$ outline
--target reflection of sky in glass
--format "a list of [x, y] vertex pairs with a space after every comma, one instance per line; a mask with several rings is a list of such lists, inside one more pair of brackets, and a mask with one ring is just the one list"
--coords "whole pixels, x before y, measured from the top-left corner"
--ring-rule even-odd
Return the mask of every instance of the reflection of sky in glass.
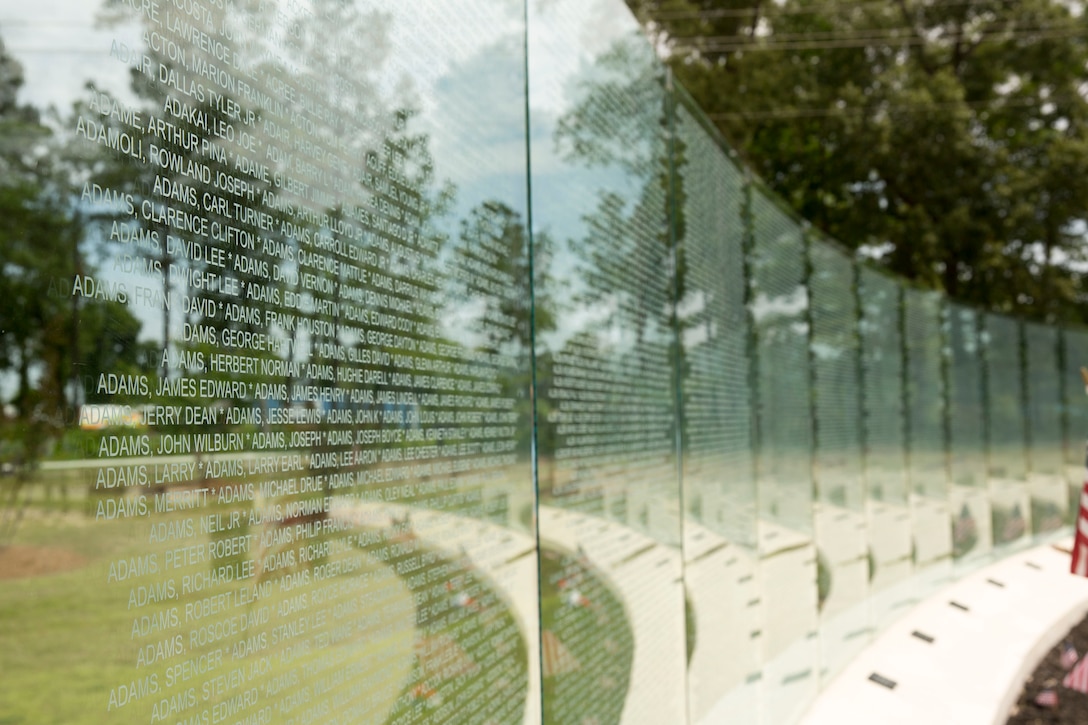
[[[504, 61], [519, 56], [524, 42], [522, 4], [513, 0], [488, 5], [489, 22], [479, 22], [478, 2], [430, 0], [422, 7], [414, 4], [409, 12], [396, 2], [358, 3], [359, 13], [378, 12], [390, 16], [388, 71], [378, 75], [380, 93], [408, 99], [419, 111], [412, 130], [429, 135], [439, 179], [445, 179], [451, 161], [457, 165], [457, 193], [451, 215], [435, 224], [455, 234], [458, 219], [485, 198], [499, 197], [513, 209], [526, 212], [524, 106], [510, 101], [524, 90], [523, 68]], [[593, 76], [593, 64], [614, 42], [639, 30], [632, 19], [617, 16], [610, 2], [531, 2], [529, 51], [549, 60], [534, 67], [530, 94], [533, 180], [540, 190], [533, 210], [539, 226], [556, 240], [556, 275], [573, 279], [572, 257], [566, 243], [584, 236], [583, 216], [588, 200], [573, 183], [572, 170], [558, 154], [555, 136], [558, 119], [575, 105], [581, 92], [578, 84]], [[85, 84], [90, 81], [121, 98], [131, 98], [129, 67], [108, 54], [114, 40], [136, 49], [144, 45], [138, 23], [112, 23], [108, 26], [100, 21], [101, 4], [70, 0], [48, 0], [11, 6], [0, 15], [0, 35], [25, 70], [21, 100], [39, 107], [55, 107], [62, 118], [70, 113], [73, 103], [86, 97]], [[623, 194], [636, 190], [621, 172], [606, 166], [573, 171], [587, 188], [610, 189]], [[579, 35], [576, 44], [548, 16], [557, 12], [574, 19]], [[571, 318], [589, 323], [603, 312], [584, 309]], [[149, 310], [134, 307], [134, 312], [150, 325]], [[68, 124], [57, 122], [62, 133]], [[582, 207], [583, 213], [568, 213]]]
[[[455, 238], [461, 219], [484, 200], [497, 200], [527, 217], [524, 79], [524, 20], [522, 4], [516, 0], [489, 3], [482, 10], [477, 0], [432, 0], [409, 7], [393, 2], [360, 2], [354, 6], [358, 15], [375, 14], [389, 18], [387, 48], [374, 48], [382, 65], [373, 69], [379, 104], [392, 102], [418, 111], [408, 131], [427, 136], [430, 152], [435, 161], [437, 183], [452, 182], [457, 191], [449, 213], [432, 221], [437, 228]], [[85, 88], [88, 82], [120, 98], [134, 101], [129, 66], [109, 54], [114, 42], [139, 50], [145, 46], [139, 22], [102, 22], [102, 3], [77, 0], [47, 0], [6, 8], [0, 16], [0, 34], [8, 50], [23, 66], [25, 78], [19, 100], [42, 108], [55, 107], [59, 118], [50, 121], [60, 133], [71, 133], [72, 104], [90, 97]], [[161, 318], [151, 309], [134, 305], [130, 309], [144, 323], [144, 337], [158, 338]], [[457, 319], [474, 316], [472, 309], [454, 310], [447, 319], [447, 333], [454, 335], [462, 328]], [[102, 279], [120, 281], [124, 273], [107, 268], [99, 270]], [[273, 42], [285, 22], [282, 18], [269, 21]], [[174, 315], [172, 327], [180, 333], [181, 315]], [[122, 17], [136, 17], [124, 11]]]
[[[534, 234], [548, 233], [556, 247], [549, 274], [564, 282], [566, 305], [586, 290], [578, 270], [578, 249], [587, 235], [587, 216], [593, 213], [598, 199], [607, 192], [625, 199], [637, 198], [644, 180], [636, 178], [615, 164], [594, 165], [568, 159], [561, 151], [557, 133], [561, 119], [572, 112], [587, 95], [587, 85], [602, 77], [599, 61], [617, 42], [642, 33], [637, 24], [625, 13], [617, 14], [611, 1], [541, 0], [529, 3], [528, 27], [530, 148], [533, 198], [532, 203]], [[570, 306], [559, 329], [541, 339], [551, 349], [558, 349], [572, 336], [608, 318], [614, 311], [606, 304]], [[572, 43], [571, 32], [577, 33], [576, 42]]]
[[[608, 194], [618, 199], [615, 217], [621, 221], [605, 231], [616, 237], [645, 235], [654, 243], [663, 229], [645, 221], [659, 208], [631, 221], [640, 196], [648, 189], [663, 194], [654, 184], [663, 145], [657, 146], [661, 105], [645, 106], [637, 121], [650, 121], [651, 132], [633, 135], [635, 142], [625, 146], [626, 137], [621, 133], [609, 137], [607, 123], [598, 123], [591, 131], [604, 139], [601, 146], [617, 146], [606, 161], [596, 164], [566, 152], [560, 142], [560, 124], [591, 96], [596, 83], [615, 78], [616, 70], [606, 68], [601, 60], [620, 42], [640, 31], [615, 0], [529, 0], [530, 34], [525, 35], [523, 7], [519, 0], [426, 0], [409, 5], [395, 0], [375, 0], [352, 5], [363, 18], [385, 17], [388, 23], [363, 21], [362, 37], [352, 34], [355, 26], [344, 27], [340, 39], [351, 34], [357, 54], [351, 59], [362, 83], [372, 83], [367, 97], [328, 97], [338, 112], [349, 118], [353, 102], [387, 122], [393, 108], [415, 112], [406, 133], [425, 136], [436, 167], [435, 186], [449, 182], [455, 190], [449, 209], [430, 223], [456, 241], [463, 221], [485, 201], [497, 201], [513, 210], [520, 222], [528, 222], [526, 138], [532, 142], [531, 160], [535, 193], [533, 213], [538, 232], [549, 232], [556, 249], [549, 268], [560, 325], [554, 333], [542, 335], [541, 351], [557, 352], [568, 343], [580, 352], [561, 364], [576, 367], [569, 360], [579, 356], [589, 374], [604, 370], [615, 380], [609, 424], [601, 425], [605, 417], [585, 418], [593, 436], [609, 426], [622, 427], [649, 409], [647, 428], [669, 418], [673, 397], [643, 398], [643, 407], [626, 409], [620, 405], [645, 393], [674, 372], [662, 352], [672, 331], [663, 319], [668, 306], [657, 296], [638, 311], [648, 318], [627, 326], [620, 320], [635, 307], [640, 288], [670, 282], [668, 264], [646, 265], [645, 249], [617, 246], [623, 256], [619, 278], [602, 284], [582, 274], [592, 266], [587, 249], [604, 226], [599, 201]], [[824, 479], [818, 481], [855, 486], [856, 449], [852, 397], [834, 394], [835, 385], [847, 386], [858, 381], [856, 370], [835, 378], [831, 373], [853, 360], [854, 309], [834, 302], [841, 286], [830, 285], [826, 304], [812, 294], [812, 317], [839, 312], [839, 318], [814, 322], [811, 332], [807, 322], [813, 279], [798, 283], [799, 229], [758, 191], [755, 219], [757, 235], [753, 295], [746, 311], [755, 324], [765, 356], [761, 359], [764, 403], [770, 412], [764, 422], [764, 448], [771, 453], [763, 469], [781, 477], [765, 481], [760, 495], [777, 506], [764, 512], [766, 519], [803, 531], [770, 530], [791, 535], [790, 546], [806, 545], [814, 528], [821, 546], [836, 540], [847, 524], [836, 523], [836, 537], [828, 536], [811, 511], [809, 453], [809, 396], [816, 396]], [[1021, 479], [1036, 462], [1024, 439], [1017, 321], [989, 316], [990, 332], [982, 331], [978, 346], [969, 334], [963, 341], [964, 378], [957, 378], [958, 368], [941, 372], [938, 355], [935, 294], [925, 298], [909, 293], [917, 319], [910, 328], [916, 332], [905, 372], [901, 334], [898, 283], [874, 272], [861, 272], [863, 319], [858, 329], [863, 346], [865, 420], [870, 451], [868, 467], [871, 500], [903, 504], [907, 500], [903, 482], [903, 373], [910, 375], [912, 400], [917, 403], [910, 419], [916, 421], [914, 453], [926, 453], [920, 442], [942, 449], [940, 412], [930, 405], [942, 401], [941, 380], [949, 380], [953, 388], [951, 402], [956, 405], [956, 384], [971, 394], [960, 397], [959, 407], [977, 417], [982, 400], [976, 377], [981, 353], [988, 354], [992, 424], [1002, 448], [1010, 449], [997, 462], [1001, 475]], [[674, 625], [680, 622], [682, 586], [694, 594], [694, 622], [699, 623], [699, 607], [720, 617], [720, 603], [708, 597], [700, 606], [697, 596], [717, 589], [699, 590], [692, 566], [681, 580], [676, 546], [680, 511], [671, 459], [664, 456], [639, 470], [635, 464], [625, 471], [609, 462], [600, 466], [599, 479], [609, 483], [602, 498], [604, 514], [617, 520], [562, 516], [559, 507], [544, 506], [543, 528], [571, 550], [556, 557], [609, 563], [599, 578], [611, 577], [618, 583], [611, 595], [622, 602], [639, 628], [639, 684], [632, 698], [660, 699], [644, 682], [675, 685], [674, 693], [681, 693], [682, 635]], [[53, 107], [57, 113], [46, 120], [62, 134], [72, 134], [73, 122], [69, 119], [73, 102], [87, 100], [87, 81], [134, 103], [128, 65], [110, 56], [110, 47], [115, 41], [136, 49], [143, 45], [140, 25], [127, 21], [107, 27], [95, 20], [105, 0], [42, 0], [36, 3], [11, 4], [0, 13], [0, 33], [7, 51], [21, 63], [26, 74], [20, 101], [42, 108]], [[729, 523], [724, 519], [745, 505], [744, 517], [736, 516], [754, 540], [755, 492], [748, 498], [728, 498], [722, 489], [733, 482], [721, 477], [722, 470], [740, 480], [749, 475], [750, 440], [738, 437], [744, 465], [720, 466], [710, 455], [698, 513], [709, 521], [699, 556], [715, 553], [712, 523]], [[681, 320], [707, 317], [706, 324], [684, 330], [682, 340], [690, 362], [696, 360], [695, 348], [724, 343], [731, 324], [722, 317], [713, 318], [718, 293], [713, 276], [708, 274], [707, 289], [691, 290], [676, 312]], [[1058, 390], [1041, 386], [1045, 373], [1058, 363], [1052, 359], [1054, 329], [1028, 326], [1028, 334], [1040, 337], [1027, 347], [1029, 370], [1042, 371], [1028, 381], [1029, 402], [1039, 403], [1043, 421], [1056, 422], [1048, 411], [1059, 408]], [[442, 311], [440, 333], [467, 346], [482, 344], [483, 333], [473, 325], [486, 315], [491, 299], [483, 295], [470, 300], [451, 299]], [[790, 581], [785, 594], [775, 594], [773, 576], [767, 600], [790, 617], [790, 627], [778, 628], [772, 617], [769, 636], [790, 645], [795, 640], [780, 635], [806, 625], [789, 593], [803, 590], [815, 558], [798, 547], [793, 554], [806, 560], [776, 581]], [[528, 584], [517, 589], [520, 611], [530, 638], [536, 634], [535, 562], [527, 558]], [[747, 406], [749, 370], [731, 370], [732, 379], [718, 378], [725, 366], [708, 357], [706, 387], [736, 385]], [[898, 562], [910, 570], [910, 551], [874, 547], [873, 559], [879, 576]], [[293, 10], [273, 20], [265, 40], [275, 47], [300, 16]], [[553, 580], [555, 606], [584, 607], [586, 592], [567, 588]], [[145, 338], [159, 335], [162, 313], [134, 303], [130, 309], [145, 324]], [[458, 542], [462, 554], [473, 548], [470, 538], [475, 536], [454, 519], [449, 531], [432, 538]], [[749, 425], [749, 411], [723, 395], [721, 407], [734, 417], [735, 431]], [[358, 146], [374, 149], [390, 129], [373, 130], [360, 123]], [[1076, 332], [1067, 339], [1070, 363], [1088, 358], [1074, 352], [1088, 349], [1088, 342]], [[97, 276], [107, 280], [133, 280], [132, 274], [106, 264]], [[524, 465], [516, 493], [529, 502], [534, 495]], [[325, 93], [332, 87], [330, 67], [314, 59], [312, 71], [331, 83], [315, 93]], [[647, 657], [646, 642], [656, 637], [670, 658]], [[963, 431], [952, 425], [953, 451], [964, 453]], [[646, 377], [639, 379], [625, 359], [648, 363]], [[1043, 440], [1044, 427], [1039, 423], [1028, 428], [1028, 442]], [[360, 331], [341, 332], [341, 342], [362, 344]], [[174, 314], [170, 337], [180, 336], [184, 315]], [[532, 126], [526, 135], [526, 101], [523, 94], [528, 84]], [[525, 45], [528, 37], [532, 80], [526, 84]], [[818, 389], [813, 391], [807, 365], [815, 361]], [[639, 76], [622, 67], [618, 80], [634, 82]], [[312, 341], [307, 333], [299, 333], [299, 349], [309, 349]], [[582, 393], [574, 375], [568, 371], [567, 389]], [[947, 517], [943, 513], [930, 518], [947, 533]], [[981, 426], [965, 429], [980, 446]], [[850, 488], [850, 506], [860, 501], [861, 489]], [[689, 217], [685, 245], [697, 238]], [[718, 227], [706, 232], [708, 247], [713, 247]], [[523, 276], [518, 278], [516, 292], [528, 294]], [[843, 419], [829, 403], [848, 406]], [[453, 264], [453, 253], [446, 250], [439, 262]], [[684, 470], [689, 486], [700, 471]], [[829, 477], [834, 465], [843, 473], [837, 482]], [[753, 624], [739, 645], [753, 647], [747, 635], [759, 624]], [[730, 340], [729, 352], [740, 349], [743, 341]], [[1072, 385], [1077, 409], [1081, 410], [1079, 389]], [[861, 567], [861, 552], [846, 562]], [[645, 555], [660, 544], [659, 559]], [[576, 480], [583, 473], [568, 465], [568, 470]], [[815, 642], [806, 636], [804, 645], [810, 652]], [[518, 542], [531, 553], [532, 541]], [[356, 189], [343, 196], [370, 194]], [[783, 536], [775, 545], [787, 551]], [[843, 504], [827, 495], [824, 503]], [[760, 601], [754, 590], [746, 601]], [[595, 483], [587, 474], [578, 483]], [[591, 640], [588, 648], [606, 651]], [[539, 513], [527, 502], [529, 516]], [[946, 348], [942, 354], [956, 354], [956, 348]], [[577, 564], [593, 574], [587, 562]], [[833, 639], [820, 642], [825, 651]], [[660, 675], [646, 664], [664, 669]], [[840, 439], [831, 440], [832, 432], [841, 433]], [[1056, 440], [1060, 430], [1047, 433]], [[965, 320], [974, 314], [962, 309]], [[711, 520], [712, 505], [719, 516]], [[695, 187], [688, 176], [688, 192]], [[545, 460], [555, 451], [545, 449]], [[845, 345], [840, 336], [852, 336]], [[587, 342], [577, 338], [585, 331]], [[0, 389], [9, 383], [0, 378]], [[869, 530], [880, 536], [878, 526]], [[781, 453], [781, 461], [769, 459]], [[693, 137], [703, 132], [692, 128]], [[118, 250], [113, 246], [104, 257]], [[438, 193], [432, 187], [423, 193]], [[898, 515], [891, 506], [888, 515]]]
[[134, 47], [141, 43], [139, 29], [133, 24], [106, 28], [95, 22], [101, 4], [77, 0], [43, 0], [33, 3], [9, 3], [0, 13], [0, 34], [8, 52], [23, 64], [25, 82], [19, 97], [23, 102], [41, 107], [53, 106], [65, 113], [75, 99], [83, 97], [85, 83], [91, 79], [102, 88], [123, 96], [129, 95], [129, 79], [127, 66], [109, 57], [110, 46], [115, 41]]

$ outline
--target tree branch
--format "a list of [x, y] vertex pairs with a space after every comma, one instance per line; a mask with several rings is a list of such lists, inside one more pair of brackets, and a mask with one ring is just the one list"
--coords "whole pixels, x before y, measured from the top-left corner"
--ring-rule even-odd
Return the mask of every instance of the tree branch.
[[916, 46], [916, 53], [918, 60], [920, 66], [927, 75], [931, 76], [935, 74], [937, 69], [933, 66], [925, 52], [925, 39], [916, 27], [914, 19], [907, 4], [906, 0], [895, 0], [896, 4], [900, 10], [904, 23], [909, 26], [914, 36], [923, 42]]

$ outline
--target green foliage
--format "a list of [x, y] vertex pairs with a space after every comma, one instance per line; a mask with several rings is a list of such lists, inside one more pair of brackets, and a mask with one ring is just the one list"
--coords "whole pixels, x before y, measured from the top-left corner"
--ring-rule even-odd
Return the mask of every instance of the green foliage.
[[668, 54], [675, 73], [757, 173], [802, 216], [847, 246], [877, 258], [892, 271], [973, 304], [1048, 321], [1088, 319], [1081, 273], [1083, 221], [1088, 204], [1088, 105], [1081, 92], [1088, 50], [1083, 38], [1086, 19], [1057, 0], [975, 0], [937, 4], [906, 0], [884, 3], [829, 3], [817, 0], [758, 3], [734, 0], [628, 0]]
[[16, 96], [23, 82], [21, 67], [6, 53], [0, 40], [0, 297], [4, 304], [0, 325], [0, 372], [5, 384], [0, 390], [0, 459], [25, 473], [50, 452], [80, 403], [97, 399], [95, 382], [100, 372], [133, 373], [146, 368], [146, 352], [136, 341], [139, 323], [121, 304], [95, 292], [95, 286], [82, 282], [94, 272], [85, 249], [87, 224], [78, 200], [76, 167], [33, 108], [18, 104]]

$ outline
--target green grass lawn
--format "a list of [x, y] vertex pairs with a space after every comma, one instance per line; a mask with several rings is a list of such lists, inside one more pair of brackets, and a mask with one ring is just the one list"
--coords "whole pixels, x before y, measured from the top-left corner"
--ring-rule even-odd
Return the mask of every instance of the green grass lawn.
[[[190, 510], [155, 513], [153, 493], [144, 489], [150, 515], [122, 521], [95, 520], [98, 498], [82, 479], [65, 470], [49, 481], [38, 480], [20, 492], [18, 526], [5, 543], [8, 554], [33, 552], [43, 564], [41, 570], [0, 581], [0, 724], [135, 722], [322, 722], [335, 713], [346, 722], [513, 722], [522, 718], [529, 686], [526, 642], [513, 614], [494, 585], [465, 558], [450, 561], [402, 526], [389, 529], [305, 529], [261, 519], [252, 501], [204, 505]], [[313, 492], [261, 503], [265, 509], [321, 496]], [[204, 532], [200, 520], [211, 513], [230, 528]], [[130, 597], [155, 587], [165, 599], [146, 604]], [[153, 560], [155, 570], [126, 577], [126, 563], [147, 566]], [[212, 570], [240, 576], [236, 581], [209, 581]], [[61, 483], [66, 490], [64, 507], [57, 504]], [[168, 532], [165, 542], [150, 534]]]
[[621, 601], [601, 573], [583, 557], [551, 547], [542, 547], [541, 555], [543, 656], [543, 686], [544, 720], [549, 723], [574, 724], [589, 722], [616, 723], [620, 721], [629, 685], [634, 652], [634, 637]]

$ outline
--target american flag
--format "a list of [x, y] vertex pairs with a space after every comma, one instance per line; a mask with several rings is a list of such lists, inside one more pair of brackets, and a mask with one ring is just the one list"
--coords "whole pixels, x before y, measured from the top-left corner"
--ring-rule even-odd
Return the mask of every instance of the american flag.
[[1050, 689], [1046, 689], [1037, 694], [1033, 701], [1038, 706], [1047, 709], [1055, 709], [1058, 705], [1058, 696], [1055, 690]]
[[1074, 549], [1071, 564], [1071, 573], [1081, 576], [1088, 576], [1088, 481], [1086, 481], [1082, 490], [1075, 534]]
[[1082, 658], [1065, 677], [1062, 682], [1065, 687], [1087, 694], [1088, 694], [1088, 658]]
[[1075, 665], [1079, 658], [1079, 656], [1075, 648], [1070, 642], [1064, 643], [1062, 652], [1060, 656], [1060, 663], [1063, 669], [1067, 671], [1071, 669]]

